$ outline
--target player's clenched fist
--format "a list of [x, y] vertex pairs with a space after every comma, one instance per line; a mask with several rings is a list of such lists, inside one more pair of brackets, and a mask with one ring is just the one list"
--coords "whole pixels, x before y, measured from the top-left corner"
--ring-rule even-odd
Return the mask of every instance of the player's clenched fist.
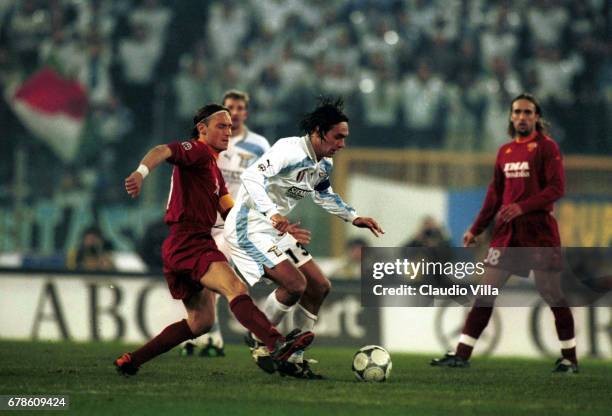
[[142, 186], [143, 181], [143, 177], [141, 173], [137, 171], [133, 171], [125, 180], [125, 188], [127, 192], [132, 198], [136, 198], [139, 194]]

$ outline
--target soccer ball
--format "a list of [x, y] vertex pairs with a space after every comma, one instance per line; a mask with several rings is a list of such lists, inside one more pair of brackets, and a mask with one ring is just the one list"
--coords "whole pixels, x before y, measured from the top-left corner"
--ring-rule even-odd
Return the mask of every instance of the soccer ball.
[[379, 346], [373, 345], [369, 345], [363, 347], [357, 351], [353, 358], [352, 369], [358, 380], [369, 382], [382, 382], [389, 378], [392, 367], [391, 357], [385, 349]]

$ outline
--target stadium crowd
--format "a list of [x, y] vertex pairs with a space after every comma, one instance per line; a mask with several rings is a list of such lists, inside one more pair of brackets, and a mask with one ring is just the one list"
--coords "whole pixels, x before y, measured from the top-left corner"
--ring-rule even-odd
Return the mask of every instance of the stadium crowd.
[[27, 148], [28, 166], [44, 166], [49, 168], [27, 170], [27, 182], [37, 186], [37, 197], [80, 195], [109, 203], [123, 200], [120, 183], [127, 169], [149, 145], [187, 136], [194, 111], [206, 102], [219, 100], [226, 89], [239, 88], [252, 94], [248, 125], [271, 140], [297, 133], [296, 122], [319, 94], [344, 96], [351, 122], [351, 146], [440, 149], [493, 152], [507, 138], [499, 134], [508, 117], [508, 101], [520, 92], [529, 90], [540, 99], [553, 126], [553, 134], [565, 153], [606, 153], [612, 149], [608, 133], [612, 116], [611, 3], [604, 0], [431, 0], [311, 0], [306, 3], [296, 0], [235, 0], [213, 1], [181, 0], [7, 0], [0, 2], [0, 83], [4, 92], [12, 81], [23, 80], [47, 64], [85, 87], [88, 99], [87, 124], [76, 159], [66, 166], [27, 132], [11, 110], [9, 96], [0, 101], [0, 122], [4, 134], [0, 144], [0, 202], [10, 202], [14, 192], [15, 150], [17, 145]]
[[[603, 0], [554, 0], [516, 1], [454, 0], [427, 1], [413, 0], [312, 0], [307, 7], [297, 0], [195, 1], [7, 0], [0, 5], [1, 53], [4, 74], [12, 70], [31, 72], [48, 62], [59, 64], [65, 74], [76, 77], [87, 89], [93, 118], [106, 137], [126, 135], [130, 119], [135, 131], [151, 133], [156, 93], [170, 100], [165, 108], [179, 122], [189, 120], [200, 103], [219, 99], [223, 91], [233, 87], [252, 92], [254, 108], [251, 123], [273, 138], [294, 132], [295, 116], [308, 107], [303, 103], [319, 93], [343, 95], [352, 107], [351, 114], [373, 133], [360, 135], [360, 144], [381, 146], [380, 136], [386, 146], [453, 147], [470, 149], [495, 148], [499, 121], [505, 119], [507, 99], [526, 89], [532, 92], [551, 110], [549, 118], [558, 123], [557, 136], [570, 151], [601, 151], [597, 139], [604, 136], [611, 86], [610, 3]], [[572, 126], [589, 114], [593, 125], [582, 135]]]

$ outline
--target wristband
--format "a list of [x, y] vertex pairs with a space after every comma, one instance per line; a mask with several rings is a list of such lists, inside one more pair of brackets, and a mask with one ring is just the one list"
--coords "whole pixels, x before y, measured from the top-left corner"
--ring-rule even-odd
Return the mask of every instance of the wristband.
[[141, 174], [143, 179], [145, 179], [149, 173], [150, 172], [148, 167], [146, 165], [142, 164], [140, 164], [136, 171], [137, 172]]

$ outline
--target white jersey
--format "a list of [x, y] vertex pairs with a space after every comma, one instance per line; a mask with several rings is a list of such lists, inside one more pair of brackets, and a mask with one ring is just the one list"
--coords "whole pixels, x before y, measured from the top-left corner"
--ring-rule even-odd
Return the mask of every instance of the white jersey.
[[[249, 130], [245, 127], [245, 131], [243, 135], [230, 138], [228, 147], [225, 151], [221, 152], [217, 160], [217, 164], [222, 173], [224, 179], [229, 193], [235, 200], [241, 184], [240, 177], [243, 171], [260, 158], [264, 153], [270, 149], [270, 145], [266, 138]], [[218, 215], [215, 227], [221, 228], [224, 222], [220, 215]], [[213, 236], [217, 234], [213, 228]]]
[[269, 142], [262, 136], [250, 131], [245, 128], [245, 133], [240, 136], [230, 138], [229, 144], [227, 150], [221, 152], [217, 160], [217, 164], [222, 173], [224, 179], [228, 190], [232, 198], [236, 198], [241, 182], [240, 177], [243, 172], [247, 168], [266, 152], [270, 149]]
[[242, 175], [242, 184], [236, 198], [235, 209], [240, 210], [242, 206], [255, 210], [268, 217], [277, 213], [286, 216], [290, 213], [300, 200], [307, 196], [311, 196], [314, 202], [330, 213], [336, 215], [346, 221], [353, 221], [357, 216], [355, 210], [344, 202], [332, 189], [330, 181], [333, 164], [332, 158], [323, 158], [318, 161], [308, 136], [283, 138], [277, 141], [257, 162], [246, 169]]
[[275, 214], [288, 215], [301, 199], [310, 195], [315, 202], [327, 211], [338, 216], [346, 221], [352, 221], [357, 217], [355, 210], [348, 206], [331, 188], [330, 179], [333, 163], [331, 158], [317, 159], [310, 140], [306, 137], [288, 137], [280, 140], [242, 174], [242, 184], [237, 195], [234, 208], [230, 211], [226, 219], [224, 234], [231, 253], [232, 262], [246, 281], [252, 285], [258, 282], [265, 273], [264, 267], [272, 268], [286, 260], [292, 261], [296, 267], [300, 267], [313, 259], [306, 249], [289, 234], [281, 236], [271, 223], [269, 217]]

